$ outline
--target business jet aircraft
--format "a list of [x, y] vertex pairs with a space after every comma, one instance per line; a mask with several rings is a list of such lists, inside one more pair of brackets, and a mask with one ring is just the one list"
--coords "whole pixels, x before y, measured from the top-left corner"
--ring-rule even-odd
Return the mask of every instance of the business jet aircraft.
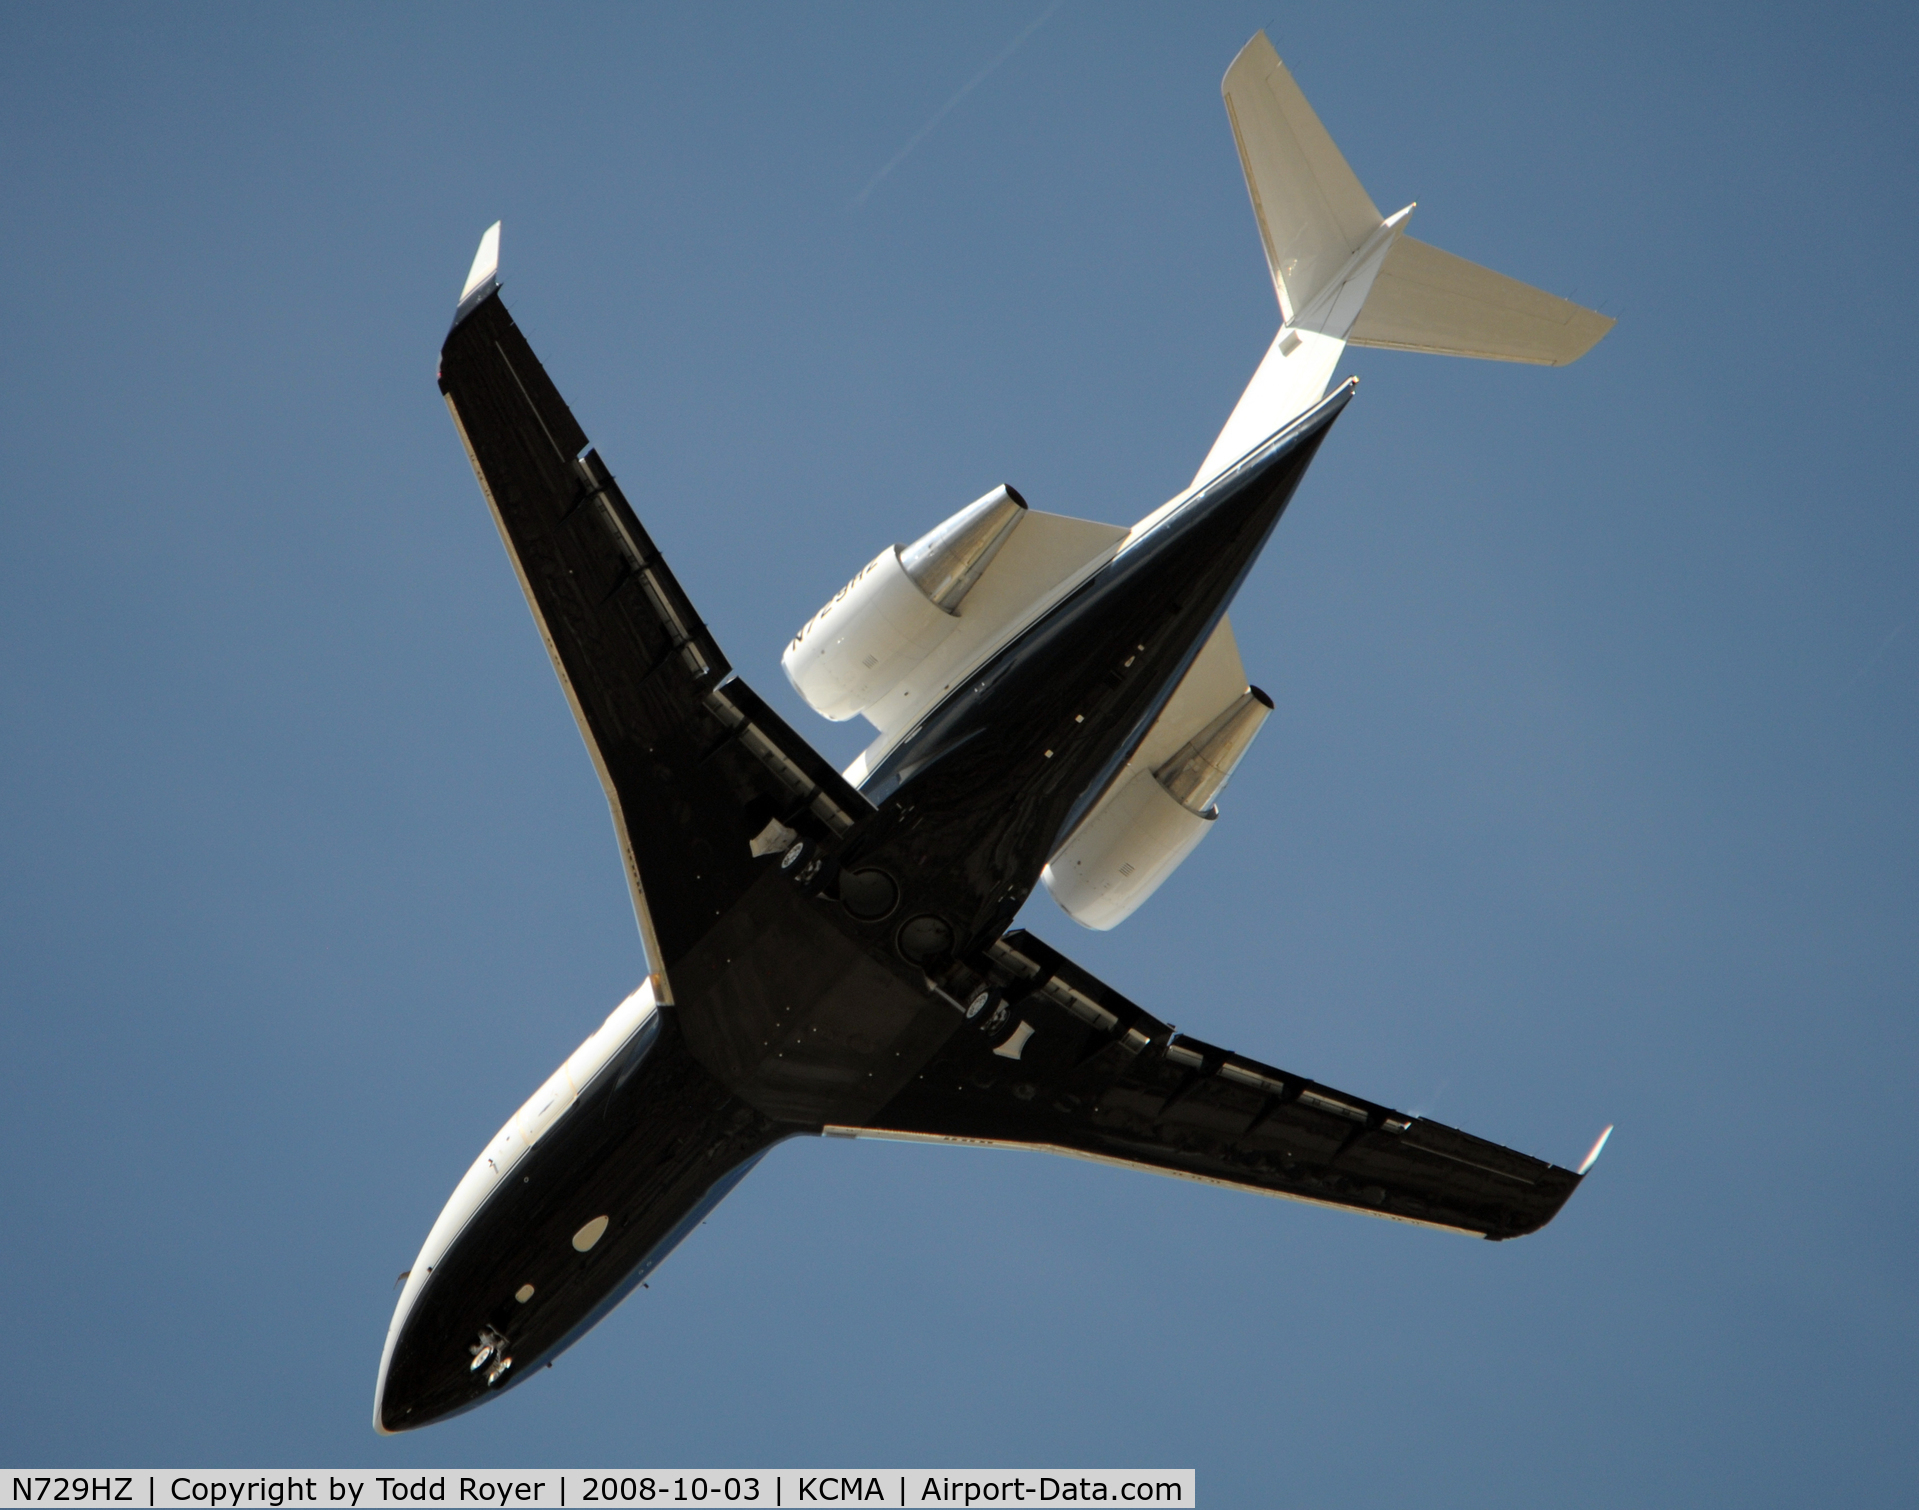
[[500, 1129], [459, 1183], [405, 1280], [380, 1365], [373, 1423], [383, 1434], [418, 1427], [480, 1404], [554, 1358], [617, 1305], [783, 1138], [817, 1134], [1044, 1150], [1499, 1239], [1531, 1233], [1556, 1215], [1600, 1151], [1570, 1171], [1181, 1034], [1011, 922], [1038, 883], [1081, 925], [1110, 929], [1141, 905], [1215, 825], [1215, 800], [1273, 705], [1245, 676], [1225, 613], [1355, 385], [1326, 389], [1348, 343], [1560, 366], [1584, 354], [1613, 322], [1410, 238], [1411, 209], [1379, 213], [1262, 33], [1231, 64], [1222, 89], [1281, 309], [1281, 329], [1190, 487], [1129, 529], [1045, 514], [1000, 486], [907, 546], [885, 548], [792, 639], [782, 665], [807, 703], [831, 720], [865, 715], [878, 737], [842, 775], [739, 679], [508, 313], [498, 290], [498, 224], [485, 234], [442, 351], [439, 385], [608, 796], [651, 975]]

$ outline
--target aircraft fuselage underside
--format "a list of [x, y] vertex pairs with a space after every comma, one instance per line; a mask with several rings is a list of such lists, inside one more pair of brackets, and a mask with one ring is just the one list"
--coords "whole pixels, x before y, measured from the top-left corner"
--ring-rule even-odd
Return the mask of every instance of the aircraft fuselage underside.
[[549, 1362], [639, 1284], [778, 1140], [820, 1133], [1046, 1150], [1502, 1240], [1539, 1229], [1565, 1204], [1605, 1139], [1575, 1172], [1180, 1034], [1012, 923], [1038, 884], [1086, 927], [1112, 927], [1148, 897], [1220, 816], [1214, 800], [1274, 703], [1247, 681], [1225, 613], [1355, 387], [1328, 388], [1347, 342], [1555, 365], [1577, 360], [1612, 322], [1407, 236], [1412, 206], [1382, 217], [1262, 34], [1243, 48], [1222, 84], [1284, 323], [1189, 489], [1132, 528], [1037, 513], [1004, 484], [909, 544], [884, 549], [793, 638], [781, 663], [807, 704], [833, 719], [866, 715], [880, 736], [854, 765], [857, 789], [739, 679], [499, 297], [497, 225], [485, 234], [441, 353], [440, 388], [608, 798], [651, 975], [498, 1132], [442, 1209], [395, 1308], [376, 1391], [375, 1426], [403, 1431], [469, 1408]]
[[[1034, 887], [1047, 857], [1122, 763], [1203, 644], [1287, 503], [1349, 390], [1342, 390], [1264, 456], [1187, 506], [1185, 519], [1114, 562], [935, 711], [864, 785], [884, 800], [849, 832], [760, 857], [754, 882], [668, 970], [674, 995], [658, 1039], [624, 1078], [603, 1073], [478, 1210], [422, 1287], [386, 1375], [386, 1429], [404, 1429], [467, 1407], [548, 1361], [632, 1290], [685, 1234], [684, 1220], [781, 1137], [869, 1124], [916, 1079], [956, 1033], [995, 1027], [992, 1016], [965, 1007], [1018, 982], [988, 953]], [[609, 1218], [605, 1235], [584, 1255], [569, 1240], [588, 1208]], [[857, 871], [886, 905], [854, 909], [841, 894], [840, 878]]]
[[1190, 665], [1279, 517], [1349, 390], [1342, 389], [1253, 464], [1222, 482], [1105, 569], [977, 673], [903, 740], [861, 788], [881, 805], [846, 835], [761, 861], [762, 873], [738, 904], [668, 971], [691, 1051], [724, 1083], [767, 1115], [807, 1127], [865, 1124], [905, 1088], [960, 1025], [962, 1009], [995, 982], [986, 951], [1011, 923], [1059, 842], [1105, 788]]

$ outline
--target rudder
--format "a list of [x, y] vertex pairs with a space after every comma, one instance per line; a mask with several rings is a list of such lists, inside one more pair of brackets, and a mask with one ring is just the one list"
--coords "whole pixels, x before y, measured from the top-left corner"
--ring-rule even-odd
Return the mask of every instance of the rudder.
[[1333, 279], [1380, 224], [1383, 218], [1262, 31], [1247, 42], [1222, 79], [1222, 92], [1283, 317], [1289, 322]]

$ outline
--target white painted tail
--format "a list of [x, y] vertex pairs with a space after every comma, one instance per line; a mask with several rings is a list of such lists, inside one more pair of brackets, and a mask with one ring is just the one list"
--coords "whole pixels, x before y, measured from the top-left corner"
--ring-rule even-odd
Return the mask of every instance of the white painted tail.
[[1262, 32], [1247, 44], [1225, 74], [1222, 90], [1281, 311], [1283, 326], [1193, 481], [1197, 486], [1240, 458], [1324, 395], [1346, 343], [1561, 366], [1581, 357], [1615, 321], [1404, 235], [1413, 205], [1383, 218]]
[[1382, 217], [1262, 31], [1241, 50], [1222, 80], [1222, 92], [1284, 320], [1289, 323], [1340, 271], [1381, 224]]

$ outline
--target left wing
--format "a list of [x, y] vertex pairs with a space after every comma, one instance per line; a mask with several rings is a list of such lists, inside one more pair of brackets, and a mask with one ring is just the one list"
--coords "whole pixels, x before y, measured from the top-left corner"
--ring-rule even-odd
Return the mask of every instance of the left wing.
[[842, 834], [872, 809], [870, 803], [738, 679], [500, 299], [495, 272], [497, 226], [488, 235], [442, 351], [439, 384], [608, 796], [651, 968], [665, 977], [756, 879], [755, 857], [807, 837]]
[[922, 1073], [864, 1126], [825, 1129], [839, 1135], [1027, 1148], [1075, 1156], [1499, 1239], [1535, 1232], [1553, 1217], [1578, 1185], [1582, 1175], [1433, 1122], [1398, 1112], [1181, 1035], [1022, 930], [995, 944], [990, 961], [997, 988], [977, 1011], [977, 1031], [956, 1034]]

